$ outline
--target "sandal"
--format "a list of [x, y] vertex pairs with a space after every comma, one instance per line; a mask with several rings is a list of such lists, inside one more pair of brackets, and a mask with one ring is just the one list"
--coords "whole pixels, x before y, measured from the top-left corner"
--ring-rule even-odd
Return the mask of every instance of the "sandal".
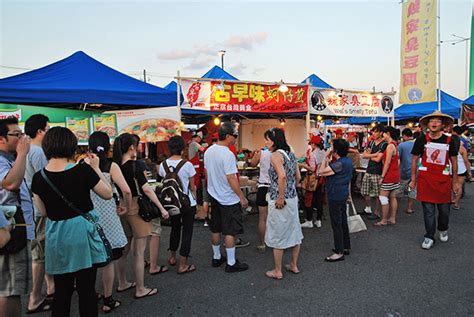
[[[104, 297], [103, 299], [103, 303], [102, 312], [106, 314], [111, 312], [120, 306], [121, 306], [121, 302], [118, 300], [116, 300], [111, 296], [107, 297]], [[107, 309], [104, 309], [105, 308]]]
[[134, 282], [132, 282], [129, 286], [121, 290], [117, 287], [116, 290], [117, 293], [125, 292], [132, 289], [136, 287], [136, 283]]
[[286, 264], [284, 267], [286, 271], [290, 272], [294, 274], [299, 274], [300, 272], [299, 270], [293, 271], [295, 270], [291, 269], [291, 265], [290, 264]]
[[265, 275], [270, 278], [274, 279], [279, 280], [283, 279], [283, 276], [277, 276], [275, 272], [276, 271], [268, 271], [264, 273], [266, 274]]
[[460, 210], [460, 206], [453, 204], [452, 208], [455, 210]]
[[31, 310], [29, 309], [26, 310], [26, 314], [32, 314], [44, 312], [50, 311], [52, 307], [50, 301], [49, 301], [46, 299], [44, 299], [36, 308]]
[[383, 223], [380, 221], [376, 222], [372, 225], [375, 226], [380, 226], [378, 227], [382, 226], [386, 226], [389, 224], [387, 223]]
[[159, 293], [157, 289], [155, 287], [154, 289], [150, 289], [150, 291], [144, 295], [140, 296], [135, 295], [134, 298], [137, 299], [141, 299], [146, 297], [150, 297], [158, 294]]
[[177, 274], [183, 274], [190, 273], [196, 271], [196, 267], [193, 265], [187, 265], [184, 271], [178, 271]]
[[168, 271], [168, 267], [166, 266], [161, 266], [161, 265], [157, 267], [159, 268], [158, 271], [154, 272], [149, 272], [151, 276], [152, 275], [156, 275], [162, 273], [164, 273]]

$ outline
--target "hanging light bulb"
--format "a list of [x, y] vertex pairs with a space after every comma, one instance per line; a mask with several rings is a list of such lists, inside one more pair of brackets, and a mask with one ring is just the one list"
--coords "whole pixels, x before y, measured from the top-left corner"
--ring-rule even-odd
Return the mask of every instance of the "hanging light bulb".
[[213, 121], [216, 126], [220, 125], [221, 121], [217, 116]]
[[286, 121], [285, 119], [281, 118], [280, 121], [280, 125], [283, 126], [285, 125]]
[[185, 124], [182, 120], [180, 123], [180, 127], [183, 128], [184, 128]]
[[318, 121], [322, 121], [322, 116], [320, 115], [318, 115], [317, 118]]
[[289, 90], [288, 86], [285, 85], [283, 81], [283, 80], [280, 81], [280, 85], [278, 89], [278, 90], [283, 93], [287, 92]]
[[408, 125], [409, 128], [412, 128], [413, 127], [413, 123], [411, 122], [409, 122]]
[[376, 123], [374, 122], [372, 122], [371, 125], [372, 128], [376, 126]]

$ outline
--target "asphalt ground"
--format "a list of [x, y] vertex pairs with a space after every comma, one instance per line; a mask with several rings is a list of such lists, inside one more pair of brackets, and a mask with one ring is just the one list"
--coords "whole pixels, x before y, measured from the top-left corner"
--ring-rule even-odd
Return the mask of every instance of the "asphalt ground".
[[[297, 275], [285, 272], [284, 278], [278, 281], [267, 278], [263, 273], [274, 267], [271, 249], [262, 254], [256, 251], [258, 214], [248, 215], [245, 219], [245, 234], [241, 237], [251, 242], [251, 246], [237, 250], [237, 259], [250, 265], [249, 271], [237, 273], [226, 273], [223, 266], [219, 268], [210, 267], [212, 254], [209, 230], [200, 222], [195, 222], [192, 250], [192, 256], [188, 262], [197, 265], [197, 271], [189, 274], [177, 275], [173, 266], [168, 272], [154, 276], [146, 274], [146, 285], [159, 288], [159, 295], [139, 300], [133, 299], [133, 291], [113, 295], [123, 303], [111, 316], [257, 316], [467, 316], [474, 316], [474, 254], [473, 250], [474, 204], [474, 184], [466, 184], [466, 197], [462, 200], [460, 211], [451, 210], [449, 239], [447, 243], [436, 242], [434, 247], [429, 251], [421, 249], [424, 231], [423, 217], [420, 203], [415, 204], [415, 214], [409, 215], [404, 213], [406, 205], [404, 199], [399, 202], [398, 222], [395, 226], [375, 227], [366, 219], [367, 231], [351, 234], [352, 251], [345, 261], [334, 263], [325, 263], [324, 257], [330, 255], [334, 243], [326, 206], [326, 218], [321, 229], [305, 229], [299, 264], [301, 273]], [[161, 241], [160, 264], [166, 264], [169, 232], [169, 227], [164, 227]], [[78, 316], [77, 298], [74, 294], [71, 316]], [[354, 200], [358, 211], [362, 210], [363, 203], [360, 196], [355, 196]], [[290, 254], [286, 251], [283, 263], [288, 263]], [[98, 282], [98, 292], [102, 288]], [[49, 316], [45, 313], [36, 316]]]

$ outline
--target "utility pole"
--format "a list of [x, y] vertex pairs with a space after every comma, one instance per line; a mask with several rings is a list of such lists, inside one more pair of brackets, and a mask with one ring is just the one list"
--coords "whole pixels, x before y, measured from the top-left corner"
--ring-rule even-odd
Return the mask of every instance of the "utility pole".
[[146, 71], [144, 68], [143, 73], [143, 80], [146, 84], [147, 81], [146, 76]]

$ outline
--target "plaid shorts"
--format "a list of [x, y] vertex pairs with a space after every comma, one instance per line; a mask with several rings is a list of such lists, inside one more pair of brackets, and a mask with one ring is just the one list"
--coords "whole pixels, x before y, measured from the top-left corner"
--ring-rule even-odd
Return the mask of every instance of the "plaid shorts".
[[375, 174], [365, 173], [362, 180], [361, 195], [366, 196], [374, 197], [378, 197], [380, 192], [381, 186], [380, 181], [382, 177], [379, 175]]
[[0, 255], [0, 297], [18, 296], [28, 294], [29, 286], [29, 281], [31, 277], [31, 254], [30, 250], [31, 246], [28, 240], [27, 246], [17, 253], [8, 255]]

